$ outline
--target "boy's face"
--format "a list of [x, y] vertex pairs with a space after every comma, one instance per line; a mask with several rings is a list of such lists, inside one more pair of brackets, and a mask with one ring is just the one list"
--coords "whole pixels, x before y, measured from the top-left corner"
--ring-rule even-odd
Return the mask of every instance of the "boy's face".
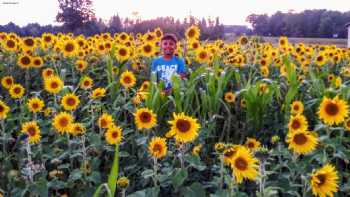
[[176, 49], [176, 42], [172, 41], [174, 40], [168, 39], [166, 39], [161, 42], [161, 47], [163, 55], [173, 55]]

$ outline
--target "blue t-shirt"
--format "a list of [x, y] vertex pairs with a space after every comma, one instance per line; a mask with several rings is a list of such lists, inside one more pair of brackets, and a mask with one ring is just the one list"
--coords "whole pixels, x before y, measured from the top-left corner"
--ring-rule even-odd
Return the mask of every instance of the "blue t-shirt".
[[184, 74], [185, 72], [185, 64], [184, 60], [179, 58], [175, 56], [173, 56], [171, 60], [166, 60], [162, 57], [152, 60], [151, 73], [156, 75], [157, 77], [157, 81], [164, 81], [165, 87], [165, 89], [171, 88], [171, 79], [172, 77], [175, 73], [180, 74]]

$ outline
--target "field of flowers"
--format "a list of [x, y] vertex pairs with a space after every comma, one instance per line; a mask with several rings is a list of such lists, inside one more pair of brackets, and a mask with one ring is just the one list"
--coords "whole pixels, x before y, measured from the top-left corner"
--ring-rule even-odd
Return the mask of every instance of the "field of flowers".
[[272, 196], [350, 196], [350, 123], [349, 112], [350, 90], [350, 49], [344, 49], [331, 45], [289, 44], [287, 37], [280, 37], [278, 47], [268, 43], [260, 43], [257, 37], [242, 37], [231, 43], [221, 41], [199, 41], [200, 30], [195, 26], [190, 26], [185, 33], [186, 39], [179, 41], [176, 54], [186, 60], [187, 72], [185, 79], [174, 76], [172, 94], [163, 94], [164, 83], [157, 84], [150, 74], [150, 66], [152, 59], [160, 54], [159, 43], [163, 33], [159, 28], [147, 33], [134, 35], [123, 33], [112, 35], [106, 33], [89, 37], [47, 33], [39, 37], [20, 37], [13, 33], [0, 33], [0, 196], [44, 196], [128, 196], [132, 197], [155, 196], [208, 196], [212, 197], [249, 196], [267, 197]]

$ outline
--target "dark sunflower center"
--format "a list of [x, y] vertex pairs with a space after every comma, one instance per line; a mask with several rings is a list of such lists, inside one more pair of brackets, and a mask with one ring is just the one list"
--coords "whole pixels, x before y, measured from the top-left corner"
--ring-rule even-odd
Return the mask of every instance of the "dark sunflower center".
[[256, 145], [252, 142], [249, 142], [248, 145], [249, 148], [254, 148], [255, 146]]
[[70, 52], [72, 52], [74, 49], [74, 45], [70, 43], [68, 43], [65, 47], [65, 51]]
[[33, 103], [32, 106], [33, 109], [38, 109], [39, 108], [39, 104], [37, 103]]
[[147, 123], [151, 121], [151, 117], [152, 118], [150, 113], [146, 112], [142, 112], [140, 115], [140, 119], [143, 123]]
[[6, 84], [9, 85], [13, 84], [13, 83], [12, 79], [9, 78], [5, 80]]
[[117, 139], [119, 135], [118, 132], [116, 132], [116, 131], [112, 133], [112, 138], [116, 139], [116, 137]]
[[307, 141], [307, 137], [303, 134], [296, 134], [293, 139], [294, 142], [298, 145], [304, 145]]
[[127, 54], [126, 50], [124, 49], [120, 49], [119, 51], [119, 55], [122, 56], [126, 56]]
[[338, 105], [333, 103], [330, 103], [326, 105], [325, 110], [328, 115], [333, 116], [338, 114], [339, 110], [339, 109]]
[[195, 36], [195, 31], [196, 30], [192, 29], [190, 31], [189, 29], [188, 36], [189, 37], [191, 38]]
[[28, 131], [28, 135], [30, 136], [34, 136], [36, 133], [36, 129], [35, 128], [31, 126], [32, 127], [29, 127], [27, 131]]
[[144, 51], [147, 53], [151, 52], [152, 49], [150, 45], [147, 45], [143, 47]]
[[131, 77], [127, 76], [125, 76], [123, 80], [126, 84], [128, 84], [132, 82], [132, 81]]
[[3, 105], [0, 105], [0, 113], [4, 111], [5, 111], [5, 109]]
[[326, 175], [322, 174], [317, 175], [316, 177], [319, 181], [318, 186], [322, 186], [326, 181]]
[[51, 41], [51, 37], [49, 36], [45, 36], [44, 38], [45, 42], [50, 42]]
[[293, 109], [296, 111], [299, 111], [299, 106], [298, 105], [294, 105]]
[[200, 45], [196, 42], [192, 44], [192, 47], [195, 49], [197, 49], [199, 46]]
[[27, 46], [33, 46], [34, 45], [34, 41], [31, 39], [27, 39], [24, 41]]
[[247, 169], [248, 165], [248, 163], [244, 158], [240, 157], [236, 159], [235, 162], [235, 167], [240, 170], [243, 171]]
[[15, 87], [17, 88], [14, 88], [14, 93], [16, 94], [20, 94], [21, 93], [21, 89], [19, 87]]
[[88, 81], [84, 81], [83, 85], [84, 83], [84, 86], [89, 86], [90, 84], [90, 82]]
[[185, 133], [189, 131], [191, 127], [191, 126], [190, 122], [186, 120], [181, 119], [177, 121], [176, 124], [177, 129], [181, 132]]
[[229, 158], [230, 157], [234, 155], [235, 151], [231, 150], [229, 150], [225, 152], [224, 155], [224, 156]]
[[38, 60], [34, 60], [34, 64], [37, 66], [41, 65], [41, 61], [37, 59]]
[[101, 127], [106, 127], [108, 123], [107, 122], [105, 119], [103, 119], [99, 122], [101, 123]]
[[299, 120], [293, 120], [291, 126], [293, 129], [297, 129], [300, 128], [301, 124]]
[[68, 119], [64, 117], [59, 120], [59, 124], [61, 127], [65, 127], [68, 126], [69, 121], [68, 120]]
[[54, 81], [54, 82], [51, 83], [51, 88], [55, 89], [58, 88], [58, 83]]
[[76, 100], [74, 98], [70, 97], [66, 100], [67, 105], [72, 106], [74, 106], [76, 104]]
[[317, 59], [318, 62], [320, 62], [324, 59], [323, 58], [322, 56], [318, 56]]
[[153, 147], [153, 151], [159, 153], [161, 152], [162, 148], [163, 147], [159, 144], [155, 144]]
[[25, 56], [26, 57], [21, 58], [21, 63], [24, 65], [29, 65], [30, 63], [31, 62], [29, 57]]
[[14, 48], [15, 46], [15, 42], [12, 40], [8, 40], [7, 43], [6, 43], [9, 48]]
[[205, 52], [201, 52], [199, 55], [200, 59], [206, 59], [207, 57], [207, 53]]

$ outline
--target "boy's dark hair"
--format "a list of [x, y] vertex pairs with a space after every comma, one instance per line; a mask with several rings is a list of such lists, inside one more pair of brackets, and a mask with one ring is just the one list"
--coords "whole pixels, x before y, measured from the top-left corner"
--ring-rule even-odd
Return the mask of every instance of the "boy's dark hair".
[[161, 39], [161, 41], [166, 40], [171, 40], [175, 42], [176, 44], [177, 40], [177, 36], [175, 34], [171, 33], [166, 33], [166, 35], [165, 33]]

